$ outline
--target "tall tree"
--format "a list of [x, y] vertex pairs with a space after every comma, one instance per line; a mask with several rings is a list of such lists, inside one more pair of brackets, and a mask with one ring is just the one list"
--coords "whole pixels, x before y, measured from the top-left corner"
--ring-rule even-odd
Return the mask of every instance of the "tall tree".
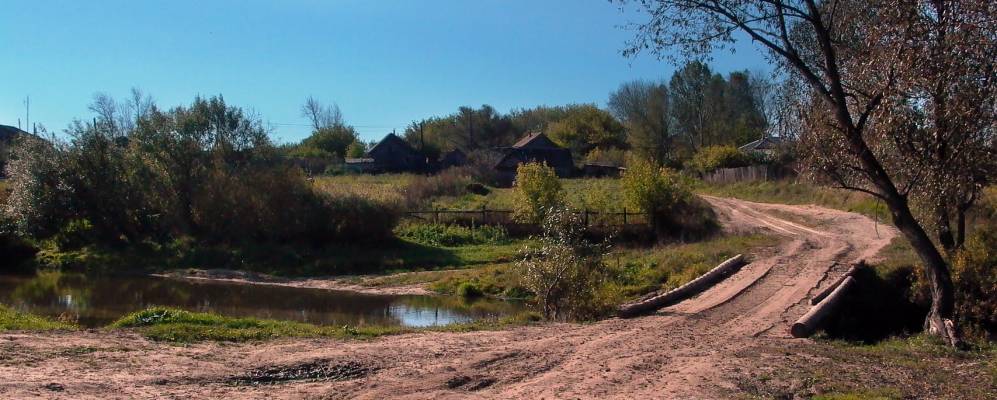
[[672, 76], [669, 84], [670, 108], [671, 115], [675, 122], [675, 126], [686, 144], [694, 151], [704, 146], [709, 145], [714, 134], [712, 124], [717, 114], [713, 112], [718, 106], [719, 98], [722, 93], [722, 86], [716, 82], [720, 77], [714, 75], [710, 69], [705, 63], [698, 61], [693, 61], [686, 64]]
[[[734, 32], [742, 32], [769, 51], [771, 56], [809, 86], [814, 125], [826, 128], [813, 132], [813, 141], [829, 151], [815, 152], [810, 164], [842, 187], [865, 192], [885, 201], [897, 227], [921, 258], [932, 294], [932, 304], [924, 325], [927, 331], [956, 346], [960, 339], [953, 323], [954, 299], [949, 265], [911, 208], [910, 196], [933, 179], [918, 179], [923, 175], [938, 175], [950, 161], [962, 162], [966, 149], [947, 145], [964, 141], [935, 141], [926, 148], [935, 150], [929, 157], [918, 153], [924, 150], [920, 138], [931, 138], [918, 132], [935, 131], [889, 117], [892, 113], [880, 113], [886, 107], [900, 112], [938, 109], [921, 103], [900, 102], [905, 71], [915, 64], [930, 68], [970, 59], [969, 67], [979, 62], [989, 76], [973, 83], [992, 87], [995, 33], [995, 9], [990, 1], [974, 0], [955, 2], [916, 0], [841, 0], [757, 1], [636, 0], [650, 18], [637, 28], [636, 37], [625, 52], [630, 55], [649, 47], [659, 55], [676, 48], [681, 56], [700, 56], [734, 41]], [[991, 116], [983, 130], [989, 141], [975, 142], [977, 146], [993, 146], [993, 121]], [[932, 100], [934, 104], [947, 104], [954, 91], [933, 91], [942, 97]], [[912, 171], [911, 158], [921, 162], [919, 171]], [[955, 139], [965, 136], [964, 129], [951, 132]], [[993, 90], [986, 93], [986, 102], [992, 104]], [[929, 84], [945, 81], [927, 77]], [[971, 168], [981, 163], [977, 160], [967, 162]], [[930, 48], [932, 52], [920, 53], [917, 48]], [[932, 42], [946, 45], [929, 46]]]
[[337, 104], [334, 103], [328, 106], [324, 105], [319, 101], [310, 95], [303, 104], [301, 112], [302, 116], [308, 118], [311, 123], [314, 131], [326, 128], [345, 125], [341, 111]]
[[567, 111], [565, 117], [552, 123], [544, 130], [555, 142], [572, 150], [574, 157], [580, 158], [597, 148], [604, 150], [625, 145], [625, 136], [624, 127], [608, 112], [590, 104], [570, 105], [566, 107]]
[[672, 157], [674, 133], [670, 116], [670, 107], [668, 87], [663, 83], [659, 83], [644, 81], [633, 81], [622, 84], [615, 92], [610, 94], [608, 106], [612, 114], [624, 124], [627, 130], [627, 142], [633, 150], [644, 158], [652, 160], [659, 164], [665, 164]]

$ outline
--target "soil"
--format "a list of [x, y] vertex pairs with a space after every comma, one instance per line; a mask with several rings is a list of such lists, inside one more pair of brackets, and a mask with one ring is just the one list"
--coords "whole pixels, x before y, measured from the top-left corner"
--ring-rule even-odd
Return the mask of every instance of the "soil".
[[[98, 331], [0, 334], [0, 398], [37, 397], [75, 399], [91, 397], [160, 398], [568, 398], [729, 398], [744, 391], [745, 374], [774, 362], [771, 357], [745, 357], [777, 349], [798, 362], [808, 362], [807, 353], [793, 350], [814, 342], [789, 337], [788, 326], [807, 310], [809, 297], [831, 283], [853, 262], [874, 257], [896, 234], [896, 230], [856, 214], [816, 207], [762, 204], [707, 196], [728, 231], [764, 231], [784, 237], [776, 249], [753, 255], [750, 265], [698, 296], [641, 318], [605, 320], [589, 324], [552, 323], [497, 331], [405, 334], [366, 341], [347, 341], [332, 339], [285, 339], [260, 343], [202, 343], [186, 346], [152, 342], [128, 331]], [[265, 385], [232, 385], [268, 371], [304, 379], [280, 379]], [[781, 217], [785, 212], [824, 222], [817, 227], [804, 226]]]

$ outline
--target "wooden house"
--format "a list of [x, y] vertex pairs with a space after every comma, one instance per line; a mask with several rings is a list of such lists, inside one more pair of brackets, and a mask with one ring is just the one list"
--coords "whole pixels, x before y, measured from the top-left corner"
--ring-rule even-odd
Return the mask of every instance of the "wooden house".
[[364, 168], [371, 171], [386, 172], [426, 172], [429, 168], [429, 163], [426, 157], [415, 149], [404, 140], [393, 133], [389, 134], [367, 152], [364, 161], [369, 160], [368, 164], [374, 164]]
[[515, 176], [519, 165], [525, 163], [544, 163], [555, 170], [559, 177], [569, 177], [573, 175], [575, 169], [570, 150], [558, 145], [541, 132], [536, 132], [527, 135], [510, 147], [502, 149], [503, 155], [495, 167], [502, 180], [511, 183]]
[[439, 170], [447, 169], [447, 168], [463, 166], [468, 163], [468, 158], [465, 153], [458, 149], [455, 149], [443, 154], [440, 158], [437, 164]]

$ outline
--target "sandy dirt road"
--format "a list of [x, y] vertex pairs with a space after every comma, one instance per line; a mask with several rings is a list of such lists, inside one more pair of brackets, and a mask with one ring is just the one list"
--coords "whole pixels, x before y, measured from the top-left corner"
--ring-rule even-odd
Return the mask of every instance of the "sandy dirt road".
[[[607, 320], [590, 324], [552, 324], [486, 332], [409, 334], [368, 341], [344, 341], [329, 339], [292, 339], [261, 343], [239, 344], [202, 343], [185, 347], [151, 342], [128, 332], [12, 333], [0, 335], [0, 398], [370, 398], [655, 398], [708, 399], [729, 397], [735, 387], [731, 377], [745, 367], [743, 362], [734, 363], [734, 355], [760, 343], [793, 343], [787, 332], [790, 323], [805, 312], [807, 299], [846, 270], [848, 263], [873, 257], [897, 234], [894, 230], [860, 215], [817, 207], [761, 204], [738, 200], [706, 197], [717, 211], [726, 231], [766, 231], [785, 238], [778, 247], [753, 255], [753, 261], [736, 274], [698, 296], [642, 318]], [[228, 379], [261, 367], [317, 363], [322, 365], [361, 366], [374, 370], [357, 378], [339, 381], [295, 382], [261, 386], [232, 385]]]

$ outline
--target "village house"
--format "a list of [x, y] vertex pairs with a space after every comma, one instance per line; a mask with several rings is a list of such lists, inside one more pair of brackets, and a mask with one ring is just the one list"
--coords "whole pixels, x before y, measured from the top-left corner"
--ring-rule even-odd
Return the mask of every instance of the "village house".
[[781, 146], [785, 145], [785, 140], [779, 137], [773, 137], [767, 136], [757, 140], [753, 141], [740, 147], [739, 150], [747, 154], [756, 154], [763, 155], [767, 157], [773, 157]]
[[501, 180], [511, 183], [515, 176], [518, 166], [525, 163], [544, 163], [555, 170], [556, 174], [560, 177], [569, 177], [573, 175], [575, 169], [570, 150], [558, 145], [541, 132], [536, 132], [529, 134], [518, 141], [511, 147], [499, 149], [504, 155], [496, 165], [495, 169], [499, 174]]
[[407, 142], [393, 133], [390, 133], [367, 152], [364, 158], [347, 160], [348, 167], [357, 168], [364, 172], [428, 172], [430, 168], [429, 160]]

